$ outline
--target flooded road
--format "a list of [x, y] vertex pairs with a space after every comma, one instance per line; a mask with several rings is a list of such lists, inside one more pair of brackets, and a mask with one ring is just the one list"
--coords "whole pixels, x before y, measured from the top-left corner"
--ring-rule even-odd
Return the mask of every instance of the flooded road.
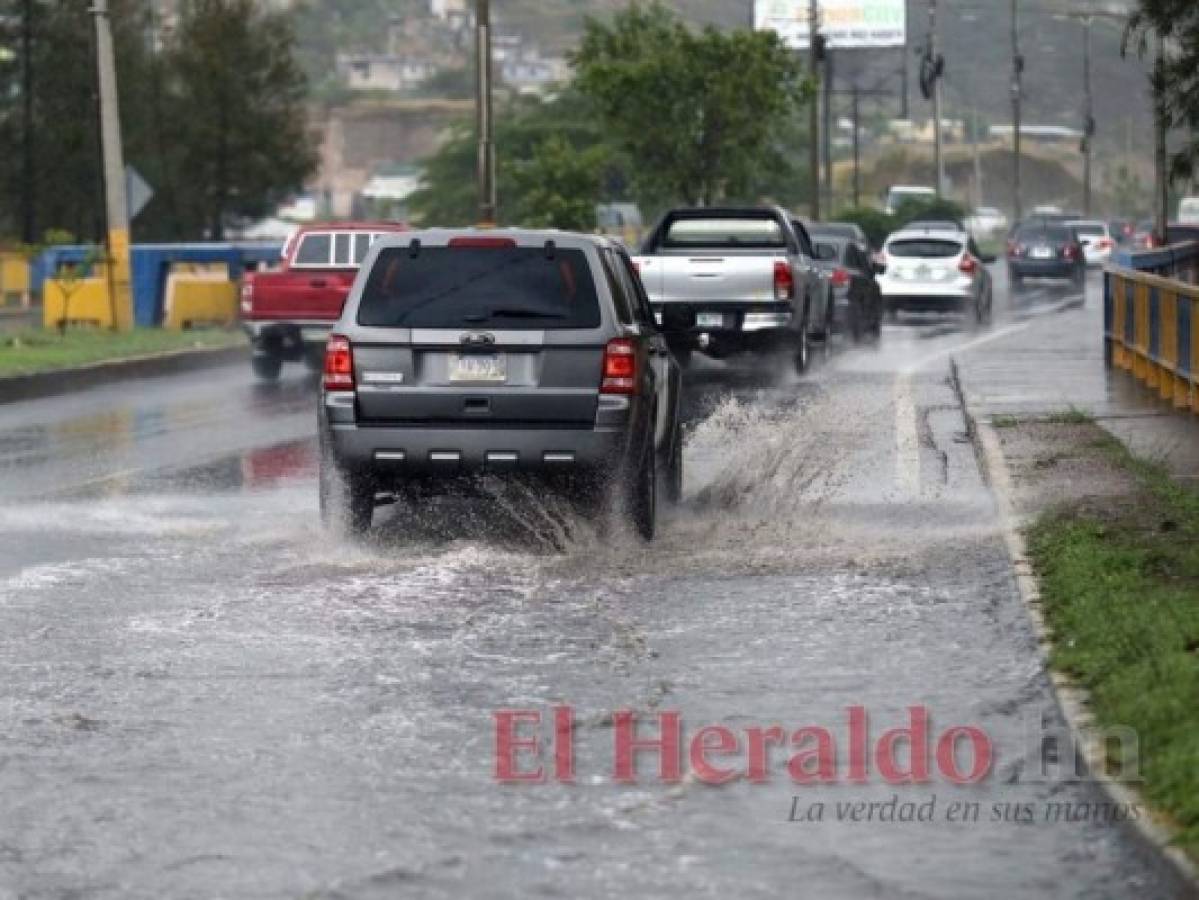
[[[995, 325], [977, 333], [938, 319], [888, 325], [879, 349], [840, 349], [809, 377], [764, 379], [712, 363], [688, 374], [685, 498], [652, 548], [578, 517], [569, 507], [522, 485], [491, 486], [488, 500], [456, 498], [382, 512], [368, 541], [333, 541], [316, 523], [313, 382], [300, 377], [261, 388], [243, 368], [119, 385], [60, 399], [0, 408], [0, 897], [1030, 897], [1182, 897], [1182, 891], [1119, 825], [1095, 815], [1044, 821], [1048, 803], [1101, 804], [1092, 786], [1038, 775], [1038, 730], [1059, 722], [951, 379], [950, 359], [1076, 308], [1083, 298], [1035, 288], [1013, 303], [1000, 291]], [[935, 735], [954, 725], [978, 726], [994, 743], [994, 770], [977, 784], [958, 786], [938, 771], [924, 784], [894, 786], [874, 771], [864, 782], [798, 786], [788, 775], [784, 746], [764, 783], [663, 783], [646, 753], [635, 785], [613, 779], [614, 711], [636, 710], [643, 738], [656, 734], [658, 713], [678, 710], [689, 734], [703, 726], [825, 726], [843, 744], [849, 707], [868, 710], [873, 736], [907, 722], [911, 706], [929, 710]], [[575, 783], [496, 784], [494, 712], [574, 708]], [[935, 809], [932, 821], [853, 821], [838, 806], [896, 798]], [[979, 821], [950, 821], [946, 808], [964, 800], [981, 805]], [[819, 822], [796, 815], [825, 804]]]

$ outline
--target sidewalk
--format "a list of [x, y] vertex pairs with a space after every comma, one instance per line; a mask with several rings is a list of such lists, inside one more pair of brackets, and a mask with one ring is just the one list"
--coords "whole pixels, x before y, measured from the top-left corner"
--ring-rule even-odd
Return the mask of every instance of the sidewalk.
[[1085, 306], [1018, 321], [1021, 329], [1001, 339], [954, 356], [968, 411], [979, 420], [1012, 417], [1018, 420], [1042, 418], [1073, 411], [1089, 414], [1139, 457], [1164, 464], [1175, 477], [1199, 480], [1199, 416], [1173, 409], [1126, 373], [1106, 368], [1103, 356], [1102, 299], [1092, 291]]

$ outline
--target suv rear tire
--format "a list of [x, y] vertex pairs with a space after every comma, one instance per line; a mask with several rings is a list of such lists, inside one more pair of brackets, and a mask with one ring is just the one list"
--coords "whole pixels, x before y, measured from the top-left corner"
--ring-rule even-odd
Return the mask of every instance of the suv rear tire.
[[683, 456], [683, 436], [681, 426], [676, 425], [674, 431], [666, 467], [666, 479], [665, 490], [666, 500], [673, 505], [682, 502], [684, 469]]
[[656, 528], [658, 483], [657, 474], [657, 457], [653, 445], [653, 437], [646, 440], [646, 448], [639, 465], [633, 473], [629, 486], [628, 509], [631, 522], [639, 537], [648, 542], [654, 539]]

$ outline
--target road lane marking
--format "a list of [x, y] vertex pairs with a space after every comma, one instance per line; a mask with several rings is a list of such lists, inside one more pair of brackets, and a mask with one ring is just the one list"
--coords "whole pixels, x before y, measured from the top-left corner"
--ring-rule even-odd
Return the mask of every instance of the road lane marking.
[[918, 496], [920, 492], [920, 452], [916, 410], [912, 392], [912, 375], [903, 371], [896, 379], [894, 393], [895, 417], [896, 485], [907, 496]]

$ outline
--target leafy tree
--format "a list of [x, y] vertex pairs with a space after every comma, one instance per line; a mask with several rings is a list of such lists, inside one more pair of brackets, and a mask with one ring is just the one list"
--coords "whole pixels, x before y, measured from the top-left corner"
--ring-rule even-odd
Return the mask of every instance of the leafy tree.
[[[568, 90], [550, 101], [523, 97], [497, 109], [496, 131], [499, 220], [502, 224], [588, 230], [594, 227], [594, 206], [609, 194], [608, 183], [622, 180], [623, 167], [617, 150], [607, 142], [592, 105], [575, 91]], [[410, 200], [416, 219], [428, 225], [465, 225], [477, 220], [476, 163], [477, 139], [472, 125], [461, 124], [438, 153], [426, 161], [423, 186]]]
[[306, 79], [294, 58], [294, 37], [287, 16], [262, 10], [254, 0], [187, 0], [167, 53], [170, 80], [167, 90], [172, 110], [174, 140], [177, 151], [175, 171], [181, 176], [172, 186], [174, 210], [181, 229], [194, 232], [202, 227], [213, 239], [221, 239], [230, 216], [259, 216], [299, 185], [315, 170], [314, 139], [306, 124]]
[[1171, 176], [1174, 181], [1193, 179], [1199, 166], [1199, 5], [1192, 0], [1140, 0], [1139, 8], [1131, 15], [1124, 42], [1125, 51], [1134, 46], [1140, 56], [1145, 57], [1158, 35], [1171, 49], [1160, 65], [1155, 66], [1151, 79], [1154, 94], [1162, 104], [1168, 128], [1183, 128], [1186, 136], [1181, 146], [1171, 154]]
[[763, 171], [787, 169], [789, 155], [777, 140], [781, 125], [793, 120], [810, 92], [799, 61], [774, 33], [743, 30], [720, 32], [710, 27], [695, 33], [659, 3], [634, 3], [607, 22], [589, 19], [581, 45], [572, 57], [579, 90], [594, 101], [612, 138], [637, 165], [632, 172], [636, 192], [645, 195], [664, 187], [673, 197], [690, 204], [709, 204], [721, 200], [756, 199]]

